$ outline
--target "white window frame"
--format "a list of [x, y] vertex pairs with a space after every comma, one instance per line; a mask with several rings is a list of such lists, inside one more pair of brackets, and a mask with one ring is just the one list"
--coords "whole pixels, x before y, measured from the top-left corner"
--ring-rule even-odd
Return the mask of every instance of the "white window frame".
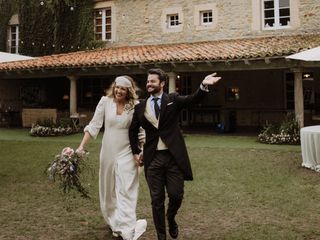
[[[183, 14], [182, 7], [173, 7], [171, 8], [167, 8], [162, 10], [161, 19], [161, 26], [163, 33], [171, 33], [180, 32], [182, 31], [184, 26], [183, 19]], [[178, 25], [170, 25], [170, 16], [174, 16], [172, 15], [178, 15]]]
[[[177, 13], [173, 14], [168, 14], [167, 17], [167, 27], [170, 28], [175, 28], [179, 27], [180, 23], [181, 24], [179, 20], [179, 14]], [[173, 18], [175, 19], [172, 19]]]
[[[100, 34], [101, 34], [101, 41], [107, 42], [111, 42], [115, 41], [116, 37], [116, 9], [114, 5], [113, 1], [106, 1], [108, 2], [103, 1], [101, 2], [97, 2], [94, 7], [95, 12], [96, 11], [100, 11], [102, 20], [101, 27], [102, 28], [101, 33], [100, 32], [98, 33], [96, 31], [96, 18], [94, 15], [94, 37], [96, 40], [96, 34]], [[111, 22], [110, 24], [111, 28], [111, 32], [107, 32], [106, 29], [107, 24], [106, 23], [106, 11], [110, 11], [109, 10], [111, 11], [111, 17], [110, 15]], [[111, 38], [110, 39], [106, 38], [106, 33], [110, 33], [111, 34]]]
[[[9, 21], [7, 28], [7, 45], [6, 43], [7, 48], [7, 52], [12, 53], [18, 54], [19, 52], [19, 41], [20, 43], [19, 36], [19, 18], [18, 14], [13, 14], [15, 15], [12, 15]], [[13, 37], [12, 27], [16, 28], [15, 29], [14, 31], [15, 37], [13, 40], [12, 35]], [[13, 50], [12, 52], [12, 48], [15, 48], [14, 52]]]
[[[101, 41], [108, 41], [112, 40], [112, 11], [111, 7], [106, 7], [108, 8], [99, 9], [95, 9], [96, 12], [99, 12], [100, 16], [101, 15], [101, 32], [97, 32], [96, 29], [97, 26], [100, 26], [100, 25], [96, 25], [96, 15], [94, 20], [95, 22], [94, 27], [95, 33], [94, 31], [96, 41], [96, 35], [100, 34], [101, 36]], [[107, 17], [110, 18], [110, 24], [108, 24], [107, 25], [106, 19]], [[111, 31], [108, 31], [106, 30], [107, 26], [108, 25], [110, 25]], [[110, 16], [106, 16], [108, 10], [109, 11], [111, 12]], [[111, 34], [110, 35], [110, 38], [106, 38], [107, 33]]]
[[[204, 30], [213, 29], [217, 27], [218, 17], [218, 11], [216, 5], [216, 3], [210, 3], [208, 4], [204, 4], [196, 5], [194, 8], [194, 23], [196, 30]], [[205, 12], [212, 12], [212, 22], [206, 22], [208, 23], [203, 22], [203, 13], [207, 13]]]
[[[8, 42], [8, 52], [16, 54], [20, 53], [19, 52], [19, 25], [9, 25], [9, 30], [8, 37], [9, 35]], [[15, 31], [13, 33], [12, 30], [13, 26], [15, 29]], [[13, 40], [13, 34], [15, 34], [15, 38]], [[15, 50], [16, 51], [12, 51], [13, 47]], [[15, 41], [15, 45], [14, 43]]]
[[[261, 19], [262, 25], [262, 29], [265, 30], [271, 30], [280, 29], [291, 28], [292, 11], [291, 10], [291, 1], [289, 0], [289, 6], [285, 8], [289, 8], [290, 14], [288, 17], [289, 17], [289, 24], [287, 25], [282, 26], [280, 23], [280, 17], [281, 19], [280, 12], [280, 3], [278, 3], [282, 0], [261, 0], [261, 13], [262, 21]], [[264, 3], [268, 1], [273, 1], [274, 3], [274, 25], [272, 26], [265, 26], [265, 18], [266, 20], [265, 14]]]
[[[204, 10], [200, 11], [200, 24], [203, 25], [209, 25], [213, 24], [213, 10], [211, 9], [207, 10]], [[205, 16], [205, 14], [211, 14], [211, 16]], [[208, 21], [206, 22], [203, 20], [207, 19]]]

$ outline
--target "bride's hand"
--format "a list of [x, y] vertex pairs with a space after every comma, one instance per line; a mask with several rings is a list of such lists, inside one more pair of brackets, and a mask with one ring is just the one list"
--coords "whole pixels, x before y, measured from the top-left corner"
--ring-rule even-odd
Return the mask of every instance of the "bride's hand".
[[86, 153], [86, 149], [85, 151], [84, 148], [80, 146], [76, 149], [76, 153], [81, 154], [79, 155], [84, 155]]

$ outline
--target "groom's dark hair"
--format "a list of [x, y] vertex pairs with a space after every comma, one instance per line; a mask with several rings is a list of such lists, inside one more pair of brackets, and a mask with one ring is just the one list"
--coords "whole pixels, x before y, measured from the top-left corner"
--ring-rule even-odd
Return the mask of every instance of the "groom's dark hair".
[[155, 69], [150, 69], [148, 70], [148, 74], [154, 74], [158, 75], [160, 82], [166, 81], [165, 82], [166, 84], [168, 80], [168, 76], [166, 72], [159, 68], [153, 68]]

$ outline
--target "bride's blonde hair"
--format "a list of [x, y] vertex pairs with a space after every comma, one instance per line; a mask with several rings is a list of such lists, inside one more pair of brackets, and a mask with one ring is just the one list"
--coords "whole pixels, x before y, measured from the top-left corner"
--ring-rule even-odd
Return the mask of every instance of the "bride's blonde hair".
[[[128, 90], [127, 94], [126, 99], [130, 107], [130, 109], [133, 108], [139, 97], [138, 96], [136, 92], [140, 90], [139, 89], [136, 84], [132, 77], [131, 77], [127, 75], [124, 75], [119, 77], [124, 77], [130, 81], [132, 86], [127, 88]], [[116, 85], [115, 79], [113, 82], [107, 90], [106, 92], [106, 96], [113, 98], [115, 98], [115, 94], [114, 92]]]

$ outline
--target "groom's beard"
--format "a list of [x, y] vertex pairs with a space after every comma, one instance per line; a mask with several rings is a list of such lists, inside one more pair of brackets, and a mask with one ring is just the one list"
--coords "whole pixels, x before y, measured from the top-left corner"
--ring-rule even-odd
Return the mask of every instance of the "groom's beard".
[[162, 88], [161, 88], [160, 84], [158, 85], [149, 85], [149, 86], [147, 85], [146, 89], [149, 94], [153, 95], [161, 92]]

